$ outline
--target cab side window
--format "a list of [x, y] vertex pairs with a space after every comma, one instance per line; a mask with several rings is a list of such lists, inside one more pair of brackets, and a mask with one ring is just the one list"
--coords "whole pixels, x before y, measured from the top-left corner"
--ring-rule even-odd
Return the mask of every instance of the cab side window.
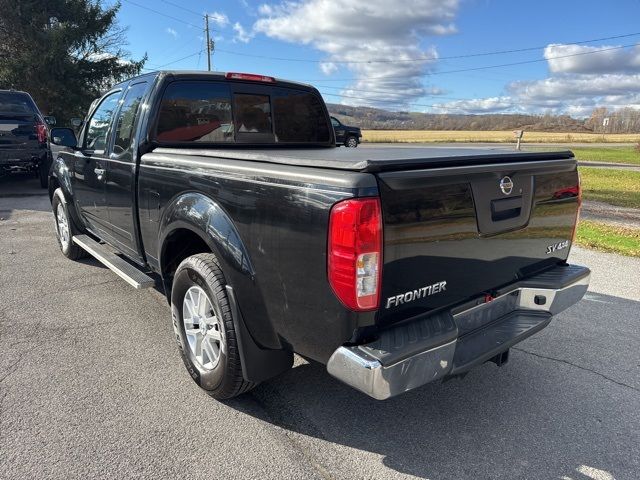
[[330, 133], [324, 110], [323, 105], [317, 96], [309, 92], [278, 88], [274, 88], [272, 96], [276, 141], [280, 143], [313, 143], [329, 141]]
[[92, 150], [96, 153], [103, 153], [105, 149], [107, 140], [107, 136], [109, 125], [114, 113], [117, 108], [119, 99], [121, 92], [114, 92], [105, 97], [94, 112], [87, 125], [87, 130], [82, 148]]
[[147, 88], [148, 83], [142, 82], [130, 86], [126, 93], [122, 106], [115, 124], [115, 137], [113, 151], [116, 155], [120, 155], [128, 150], [132, 142], [134, 126], [137, 113]]

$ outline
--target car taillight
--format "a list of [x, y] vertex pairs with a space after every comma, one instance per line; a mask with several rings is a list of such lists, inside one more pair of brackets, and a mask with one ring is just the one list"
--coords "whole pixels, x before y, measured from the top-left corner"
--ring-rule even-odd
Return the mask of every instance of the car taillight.
[[37, 138], [40, 143], [46, 143], [47, 139], [47, 129], [45, 124], [39, 121], [35, 124], [35, 126]]
[[575, 241], [579, 220], [581, 207], [582, 203], [582, 191], [581, 189], [580, 180], [578, 180], [578, 183], [575, 188], [577, 189], [577, 196], [578, 202], [575, 220], [575, 223], [573, 229], [571, 241], [572, 245]]
[[346, 199], [334, 205], [330, 213], [328, 247], [328, 276], [329, 282], [338, 299], [348, 308], [355, 311], [368, 311], [377, 309], [379, 305], [381, 282], [382, 256], [382, 216], [379, 198]]

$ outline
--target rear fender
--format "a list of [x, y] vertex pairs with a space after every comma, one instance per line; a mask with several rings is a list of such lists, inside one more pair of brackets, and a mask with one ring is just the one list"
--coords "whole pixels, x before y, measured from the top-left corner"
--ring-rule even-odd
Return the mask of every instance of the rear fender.
[[211, 249], [223, 264], [225, 275], [229, 276], [233, 271], [233, 277], [243, 277], [253, 280], [255, 273], [246, 248], [234, 224], [227, 214], [215, 201], [201, 193], [192, 192], [181, 195], [171, 201], [164, 211], [159, 228], [160, 236], [159, 240], [160, 250], [158, 258], [161, 259], [161, 271], [165, 270], [166, 265], [162, 264], [167, 240], [173, 232], [179, 229], [187, 229], [198, 235]]
[[229, 215], [212, 199], [201, 193], [189, 192], [174, 198], [165, 209], [160, 222], [159, 239], [159, 255], [161, 271], [164, 277], [168, 261], [164, 257], [168, 239], [178, 230], [186, 229], [196, 234], [204, 241], [219, 260], [228, 286], [233, 292], [232, 298], [234, 323], [239, 331], [246, 327], [245, 335], [240, 334], [240, 350], [244, 357], [243, 362], [252, 366], [256, 363], [256, 354], [247, 359], [247, 353], [261, 350], [265, 355], [264, 362], [271, 354], [274, 358], [267, 370], [261, 370], [259, 375], [251, 375], [252, 368], [244, 372], [245, 378], [250, 381], [260, 381], [280, 373], [287, 362], [282, 363], [283, 346], [268, 316], [261, 291], [256, 280], [256, 274], [247, 249]]

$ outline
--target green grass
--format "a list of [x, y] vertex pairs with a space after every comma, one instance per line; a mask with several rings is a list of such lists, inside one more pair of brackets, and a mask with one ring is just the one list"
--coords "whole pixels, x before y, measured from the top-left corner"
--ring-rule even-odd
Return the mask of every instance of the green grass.
[[640, 208], [640, 172], [621, 169], [617, 169], [586, 167], [580, 167], [579, 170], [581, 178], [583, 197], [586, 200], [593, 200], [607, 203], [613, 205], [635, 208]]
[[590, 161], [612, 163], [622, 163], [640, 165], [640, 152], [633, 147], [621, 147], [591, 148], [588, 147], [584, 148], [571, 148], [576, 157], [579, 161]]
[[577, 243], [579, 245], [599, 250], [617, 253], [624, 255], [631, 256], [640, 257], [640, 230], [628, 228], [613, 226], [591, 221], [581, 221], [578, 227], [577, 236]]

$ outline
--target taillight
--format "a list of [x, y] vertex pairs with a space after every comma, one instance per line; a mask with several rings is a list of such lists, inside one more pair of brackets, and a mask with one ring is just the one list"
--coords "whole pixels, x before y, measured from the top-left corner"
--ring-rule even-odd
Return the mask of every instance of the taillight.
[[40, 143], [46, 143], [47, 139], [47, 129], [45, 124], [39, 121], [38, 120], [35, 126], [37, 138]]
[[334, 205], [330, 213], [328, 247], [328, 276], [329, 282], [338, 299], [348, 308], [355, 311], [364, 311], [375, 310], [379, 307], [382, 261], [382, 216], [379, 198], [346, 199]]

